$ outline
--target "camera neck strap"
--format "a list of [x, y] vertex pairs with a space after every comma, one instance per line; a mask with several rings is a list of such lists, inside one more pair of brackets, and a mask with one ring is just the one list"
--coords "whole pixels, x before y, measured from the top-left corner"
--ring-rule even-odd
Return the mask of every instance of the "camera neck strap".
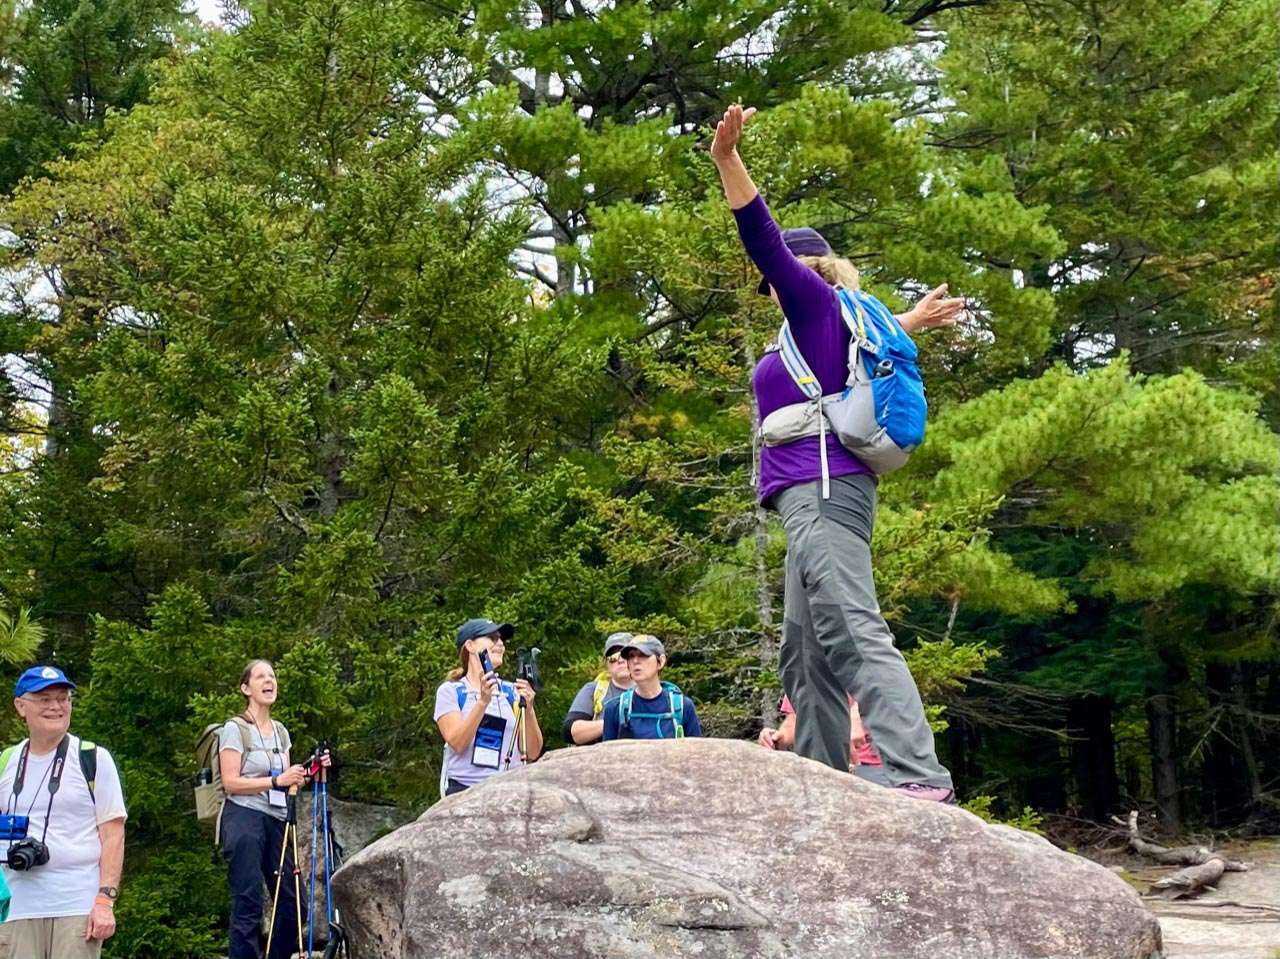
[[[65, 733], [56, 750], [52, 764], [47, 773], [47, 786], [49, 797], [41, 839], [42, 844], [47, 836], [53, 800], [60, 787], [62, 775], [69, 749], [69, 735]], [[30, 742], [28, 738], [21, 751], [13, 785], [12, 797], [15, 803], [24, 786], [30, 747]], [[37, 801], [33, 798], [32, 805]]]

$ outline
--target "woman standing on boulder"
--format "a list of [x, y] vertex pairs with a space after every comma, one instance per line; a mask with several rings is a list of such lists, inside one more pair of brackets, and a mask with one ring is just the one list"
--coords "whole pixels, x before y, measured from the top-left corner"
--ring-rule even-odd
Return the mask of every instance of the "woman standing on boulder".
[[[849, 695], [860, 703], [864, 721], [880, 751], [889, 783], [910, 796], [944, 802], [955, 801], [950, 774], [940, 765], [917, 688], [879, 610], [874, 587], [870, 549], [876, 501], [876, 478], [871, 470], [828, 433], [824, 458], [818, 435], [761, 450], [759, 499], [781, 514], [788, 541], [780, 674], [797, 716], [795, 752], [841, 770], [849, 770]], [[827, 396], [845, 387], [851, 335], [843, 319], [836, 289], [857, 289], [858, 271], [849, 260], [836, 257], [826, 240], [813, 228], [780, 231], [736, 150], [743, 126], [754, 112], [735, 105], [726, 109], [710, 149], [746, 251], [764, 276], [760, 291], [771, 296], [786, 316], [797, 346]], [[776, 349], [766, 353], [753, 372], [753, 387], [762, 419], [783, 406], [807, 402]], [[946, 287], [939, 287], [897, 321], [906, 332], [954, 324], [963, 301], [942, 299]], [[823, 498], [823, 466], [830, 478], [830, 498]]]
[[503, 662], [506, 644], [515, 631], [511, 624], [499, 624], [487, 619], [472, 619], [463, 624], [456, 636], [459, 664], [437, 690], [434, 718], [445, 741], [441, 778], [441, 796], [465, 790], [516, 764], [538, 759], [543, 750], [543, 737], [534, 708], [535, 690], [523, 678], [510, 685], [496, 675]]

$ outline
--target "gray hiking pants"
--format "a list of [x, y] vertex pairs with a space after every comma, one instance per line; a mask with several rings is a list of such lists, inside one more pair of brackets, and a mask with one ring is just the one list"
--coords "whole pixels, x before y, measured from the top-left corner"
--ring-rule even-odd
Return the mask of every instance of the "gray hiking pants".
[[796, 712], [795, 753], [847, 771], [850, 759], [848, 694], [857, 699], [864, 723], [882, 757], [886, 776], [892, 786], [915, 783], [951, 788], [951, 775], [938, 761], [918, 689], [882, 615], [875, 594], [870, 549], [876, 501], [876, 481], [866, 474], [832, 478], [829, 500], [822, 500], [820, 481], [788, 487], [774, 496], [774, 504], [782, 516], [787, 538], [783, 636], [780, 660], [781, 680]]

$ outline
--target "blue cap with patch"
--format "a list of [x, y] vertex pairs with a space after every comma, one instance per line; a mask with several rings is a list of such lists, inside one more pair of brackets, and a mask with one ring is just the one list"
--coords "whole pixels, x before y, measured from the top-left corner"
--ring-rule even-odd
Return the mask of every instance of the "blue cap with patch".
[[61, 670], [51, 666], [35, 666], [25, 671], [18, 680], [15, 689], [15, 697], [20, 697], [26, 694], [40, 691], [52, 686], [63, 686], [73, 689], [77, 688], [75, 684], [69, 680]]

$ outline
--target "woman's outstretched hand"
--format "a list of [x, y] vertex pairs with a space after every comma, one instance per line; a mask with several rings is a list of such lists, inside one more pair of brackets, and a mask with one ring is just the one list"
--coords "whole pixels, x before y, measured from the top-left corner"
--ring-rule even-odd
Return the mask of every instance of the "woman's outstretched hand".
[[736, 149], [744, 125], [757, 112], [755, 107], [744, 108], [738, 104], [733, 104], [727, 108], [717, 127], [714, 139], [710, 149], [713, 160], [718, 161], [730, 159], [736, 153]]
[[898, 317], [899, 323], [908, 334], [918, 330], [955, 326], [964, 308], [965, 302], [962, 298], [945, 298], [949, 287], [944, 283], [932, 290], [909, 311]]

